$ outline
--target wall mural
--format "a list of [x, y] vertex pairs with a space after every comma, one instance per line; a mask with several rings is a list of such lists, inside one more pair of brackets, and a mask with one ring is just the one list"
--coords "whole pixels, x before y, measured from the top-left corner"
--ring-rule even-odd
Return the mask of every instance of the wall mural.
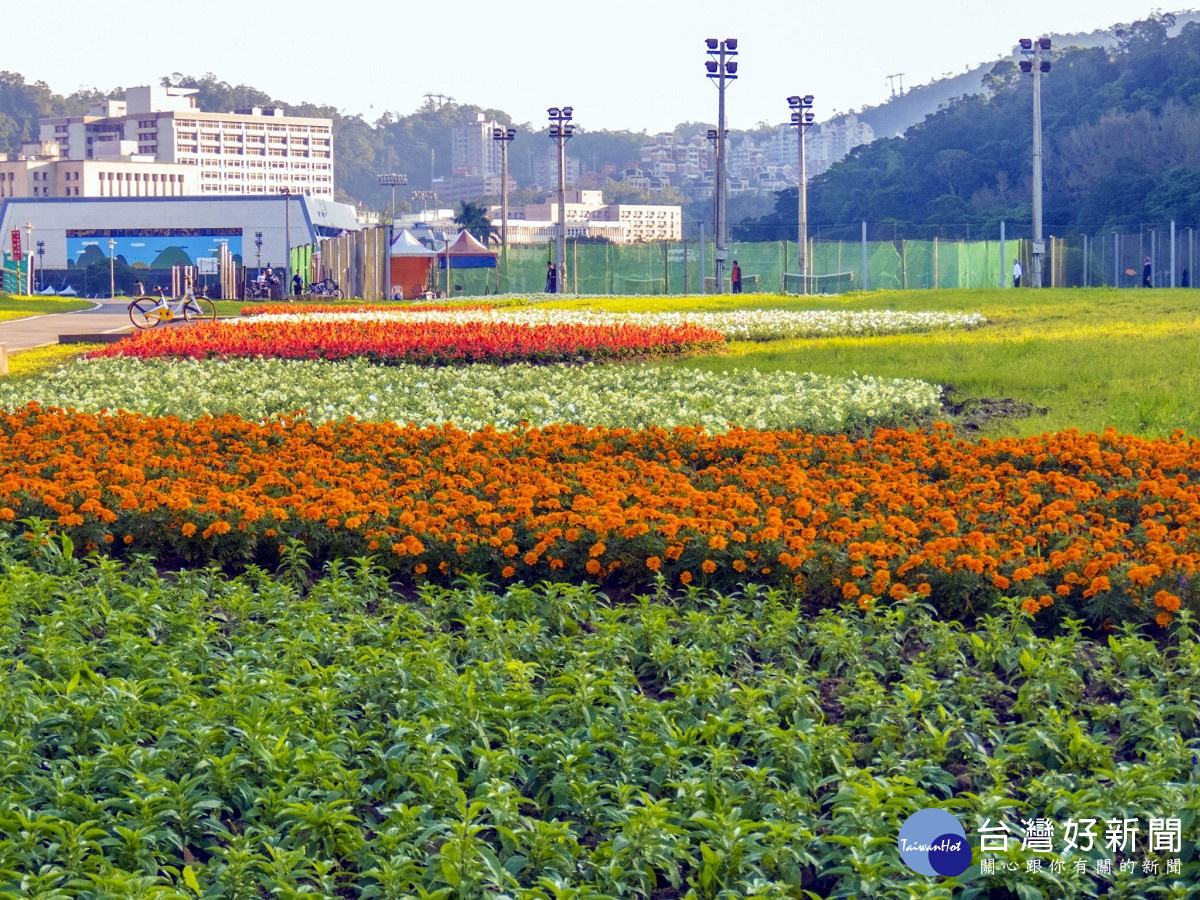
[[87, 229], [67, 229], [66, 234], [68, 268], [85, 268], [90, 265], [109, 262], [109, 240], [114, 241], [113, 255], [133, 268], [169, 269], [173, 266], [196, 266], [201, 259], [218, 259], [222, 243], [226, 244], [235, 264], [241, 264], [243, 236], [241, 228], [199, 228]]

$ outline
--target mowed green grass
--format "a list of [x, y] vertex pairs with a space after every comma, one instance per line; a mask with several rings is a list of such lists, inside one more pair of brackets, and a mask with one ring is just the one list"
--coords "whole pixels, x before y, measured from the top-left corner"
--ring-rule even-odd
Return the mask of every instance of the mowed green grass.
[[732, 344], [724, 356], [682, 360], [677, 365], [731, 371], [810, 371], [828, 375], [869, 374], [878, 376], [916, 378], [953, 387], [959, 400], [1008, 398], [1030, 404], [1035, 412], [1022, 418], [993, 420], [980, 433], [987, 436], [1024, 435], [1069, 429], [1100, 432], [1110, 425], [1123, 432], [1153, 437], [1167, 436], [1177, 429], [1200, 436], [1200, 290], [1186, 289], [1008, 289], [866, 292], [837, 297], [797, 298], [774, 296], [591, 299], [560, 304], [619, 310], [720, 310], [741, 307], [930, 310], [982, 313], [990, 324], [977, 330], [865, 338], [839, 338]]
[[0, 293], [0, 322], [33, 316], [68, 312], [87, 309], [93, 306], [92, 302], [79, 298], [39, 297], [19, 297]]

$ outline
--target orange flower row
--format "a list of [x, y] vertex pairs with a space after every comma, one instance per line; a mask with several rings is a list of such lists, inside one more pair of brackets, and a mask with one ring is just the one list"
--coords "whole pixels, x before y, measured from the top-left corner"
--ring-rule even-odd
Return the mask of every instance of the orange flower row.
[[400, 575], [415, 579], [477, 570], [499, 579], [587, 578], [614, 587], [643, 591], [659, 580], [727, 587], [749, 580], [799, 584], [816, 603], [854, 600], [864, 607], [884, 599], [920, 595], [948, 610], [982, 608], [1001, 595], [1026, 598], [1026, 608], [1097, 617], [1169, 618], [1183, 604], [1195, 604], [1200, 547], [1200, 444], [1182, 437], [1153, 441], [1115, 434], [1062, 434], [976, 443], [956, 439], [945, 427], [930, 433], [880, 430], [870, 441], [792, 432], [733, 431], [714, 436], [695, 429], [606, 430], [569, 426], [506, 432], [280, 420], [258, 425], [230, 416], [192, 421], [122, 414], [82, 415], [31, 406], [0, 417], [0, 519], [48, 517], [77, 541], [194, 559], [270, 563], [285, 537], [299, 538], [321, 555], [376, 553]]

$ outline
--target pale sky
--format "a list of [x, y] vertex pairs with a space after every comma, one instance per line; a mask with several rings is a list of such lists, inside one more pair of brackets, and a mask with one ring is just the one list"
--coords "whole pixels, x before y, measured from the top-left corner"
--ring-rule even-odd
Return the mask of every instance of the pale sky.
[[284, 103], [313, 102], [374, 121], [386, 111], [408, 115], [431, 93], [509, 113], [516, 122], [543, 127], [548, 106], [573, 106], [576, 124], [585, 129], [666, 131], [681, 121], [716, 121], [717, 89], [705, 76], [705, 37], [738, 38], [738, 77], [726, 90], [728, 128], [746, 128], [788, 120], [787, 95], [812, 93], [817, 120], [885, 101], [902, 80], [905, 90], [1009, 54], [1021, 37], [1087, 31], [1146, 18], [1156, 8], [1143, 0], [722, 0], [450, 0], [441, 4], [398, 0], [208, 0], [191, 4], [174, 0], [43, 0], [5, 31], [0, 66], [66, 95], [81, 87], [107, 89], [156, 83], [173, 72], [257, 87]]

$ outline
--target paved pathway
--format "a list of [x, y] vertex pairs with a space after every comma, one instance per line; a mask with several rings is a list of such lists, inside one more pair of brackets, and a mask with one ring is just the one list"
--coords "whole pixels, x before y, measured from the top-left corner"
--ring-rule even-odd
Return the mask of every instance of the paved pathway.
[[60, 337], [85, 334], [107, 334], [133, 330], [127, 312], [128, 300], [104, 301], [93, 301], [97, 304], [93, 309], [62, 313], [39, 315], [21, 319], [0, 321], [0, 343], [5, 343], [9, 353], [61, 342]]

